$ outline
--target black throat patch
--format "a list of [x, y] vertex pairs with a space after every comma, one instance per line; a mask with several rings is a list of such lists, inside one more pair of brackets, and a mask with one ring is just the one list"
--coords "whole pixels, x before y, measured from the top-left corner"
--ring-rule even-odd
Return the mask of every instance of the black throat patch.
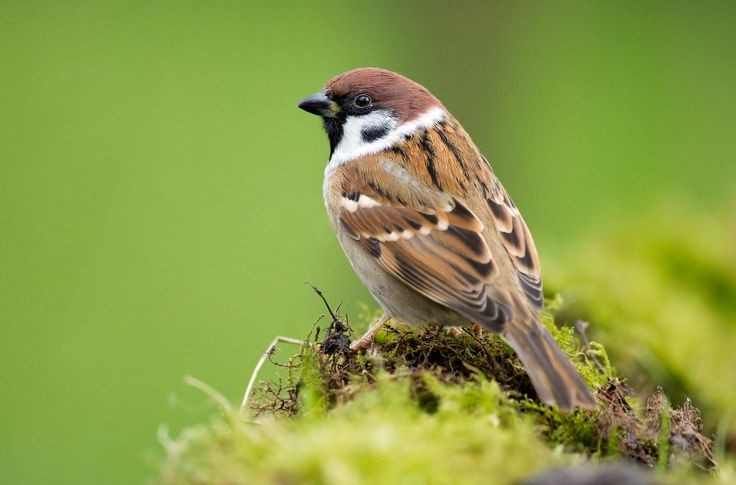
[[345, 115], [341, 113], [341, 114], [333, 118], [323, 118], [323, 122], [325, 130], [327, 133], [330, 145], [330, 157], [343, 137], [343, 126], [346, 119]]

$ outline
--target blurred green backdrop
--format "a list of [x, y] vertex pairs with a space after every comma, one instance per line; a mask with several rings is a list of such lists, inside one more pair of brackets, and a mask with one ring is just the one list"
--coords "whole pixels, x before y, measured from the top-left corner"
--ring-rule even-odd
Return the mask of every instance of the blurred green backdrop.
[[275, 334], [303, 336], [323, 307], [303, 282], [316, 283], [333, 302], [343, 301], [354, 317], [361, 302], [373, 304], [345, 261], [324, 216], [321, 189], [328, 144], [317, 120], [295, 109], [296, 103], [337, 73], [369, 64], [396, 70], [425, 84], [453, 111], [489, 158], [534, 231], [543, 261], [606, 222], [643, 212], [663, 197], [675, 196], [708, 208], [736, 187], [736, 55], [735, 5], [730, 2], [516, 2], [502, 3], [382, 2], [273, 3], [225, 2], [5, 2], [0, 3], [0, 372], [4, 387], [0, 410], [0, 483], [137, 483], [151, 474], [159, 455], [155, 432], [161, 423], [176, 429], [209, 413], [203, 397], [181, 385], [182, 375], [193, 374], [237, 401], [259, 353]]

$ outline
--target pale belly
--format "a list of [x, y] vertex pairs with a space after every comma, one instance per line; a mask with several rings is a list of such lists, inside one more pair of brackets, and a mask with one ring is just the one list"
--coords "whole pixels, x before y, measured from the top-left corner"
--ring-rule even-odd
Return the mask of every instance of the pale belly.
[[420, 326], [429, 324], [450, 325], [471, 325], [472, 323], [452, 310], [436, 303], [423, 296], [400, 281], [382, 268], [373, 256], [364, 249], [359, 242], [338, 231], [338, 239], [348, 259], [356, 273], [387, 315], [415, 326]]

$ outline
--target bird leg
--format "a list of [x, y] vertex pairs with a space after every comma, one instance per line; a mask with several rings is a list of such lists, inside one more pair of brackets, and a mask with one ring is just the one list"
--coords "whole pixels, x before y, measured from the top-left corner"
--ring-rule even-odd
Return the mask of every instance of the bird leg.
[[350, 348], [352, 350], [366, 350], [372, 347], [373, 343], [373, 339], [378, 332], [387, 322], [391, 318], [385, 314], [380, 317], [376, 323], [372, 325], [364, 335], [359, 339], [351, 343]]

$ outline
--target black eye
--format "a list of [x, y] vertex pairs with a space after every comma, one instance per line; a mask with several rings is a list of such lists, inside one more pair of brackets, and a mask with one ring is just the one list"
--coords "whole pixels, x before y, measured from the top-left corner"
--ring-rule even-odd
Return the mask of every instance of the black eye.
[[354, 102], [355, 106], [359, 108], [365, 108], [371, 105], [372, 101], [371, 97], [365, 94], [360, 94], [355, 98]]

